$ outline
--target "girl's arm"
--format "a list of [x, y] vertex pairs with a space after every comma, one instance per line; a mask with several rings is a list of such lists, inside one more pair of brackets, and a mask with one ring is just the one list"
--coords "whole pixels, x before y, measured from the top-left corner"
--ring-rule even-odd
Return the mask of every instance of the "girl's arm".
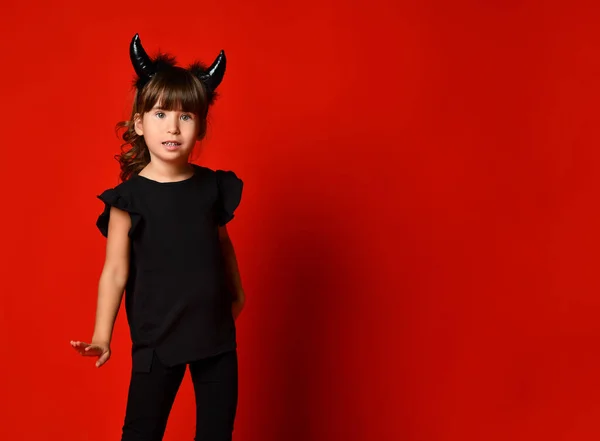
[[105, 260], [104, 266], [99, 280], [96, 319], [92, 342], [110, 345], [114, 325], [121, 302], [128, 276], [130, 251], [130, 241], [128, 234], [131, 227], [130, 215], [126, 212], [115, 207], [111, 207], [108, 229]]
[[110, 346], [114, 325], [128, 276], [129, 266], [130, 241], [128, 234], [131, 224], [130, 215], [126, 212], [111, 206], [108, 229], [105, 261], [99, 282], [95, 327], [91, 343], [87, 343], [79, 341], [70, 341], [73, 348], [82, 355], [98, 357], [95, 367], [100, 367], [108, 361], [111, 355]]
[[242, 284], [234, 248], [228, 233], [226, 226], [219, 226], [219, 236], [222, 254], [224, 258], [227, 276], [229, 285], [235, 297], [232, 304], [232, 312], [234, 319], [237, 319], [243, 309], [245, 302], [245, 295]]

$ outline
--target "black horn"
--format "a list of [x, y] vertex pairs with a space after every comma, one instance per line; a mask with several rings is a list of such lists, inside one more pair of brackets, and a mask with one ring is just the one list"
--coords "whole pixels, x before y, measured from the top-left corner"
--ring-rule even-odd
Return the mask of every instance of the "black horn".
[[154, 75], [155, 71], [152, 61], [143, 48], [138, 34], [136, 33], [130, 44], [130, 58], [136, 73], [141, 80], [149, 80]]
[[205, 84], [210, 91], [214, 91], [218, 87], [222, 80], [224, 76], [226, 67], [226, 58], [225, 53], [222, 49], [219, 54], [215, 60], [205, 73], [197, 75], [200, 80]]

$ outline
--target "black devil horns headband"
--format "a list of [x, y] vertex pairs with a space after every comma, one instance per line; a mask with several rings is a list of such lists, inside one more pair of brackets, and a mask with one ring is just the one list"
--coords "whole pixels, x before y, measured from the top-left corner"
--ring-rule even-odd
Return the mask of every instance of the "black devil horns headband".
[[[175, 66], [175, 59], [166, 55], [158, 55], [154, 60], [149, 57], [143, 47], [137, 32], [130, 43], [130, 57], [135, 71], [138, 77], [135, 82], [135, 86], [140, 90], [144, 87], [157, 72]], [[208, 93], [209, 103], [213, 101], [214, 92], [221, 82], [224, 76], [226, 67], [226, 59], [224, 51], [222, 49], [219, 54], [210, 67], [206, 68], [199, 62], [195, 62], [188, 67], [188, 70], [200, 80], [206, 88]]]

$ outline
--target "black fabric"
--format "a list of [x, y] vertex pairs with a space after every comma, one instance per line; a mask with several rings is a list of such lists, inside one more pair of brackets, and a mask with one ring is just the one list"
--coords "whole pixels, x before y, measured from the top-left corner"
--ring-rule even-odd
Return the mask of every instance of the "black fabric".
[[[196, 440], [231, 441], [238, 400], [238, 365], [237, 352], [233, 350], [216, 356], [198, 360], [189, 364], [190, 374], [194, 387], [196, 406]], [[161, 441], [163, 437], [171, 409], [185, 373], [186, 364], [169, 367], [163, 365], [154, 354], [149, 373], [132, 371], [121, 441]]]
[[[108, 236], [108, 226], [110, 215], [110, 209], [112, 205], [122, 210], [129, 212], [131, 219], [131, 227], [129, 233], [129, 237], [132, 237], [141, 219], [141, 217], [138, 212], [130, 201], [133, 199], [127, 190], [126, 186], [122, 186], [115, 189], [110, 188], [97, 197], [105, 203], [105, 207], [104, 210], [98, 218], [96, 224], [102, 234], [106, 237]], [[125, 196], [124, 196], [119, 192], [125, 192]]]
[[234, 212], [239, 204], [243, 187], [243, 182], [239, 179], [237, 177], [234, 172], [230, 171], [217, 170], [216, 175], [220, 196], [219, 200], [218, 223], [222, 226], [226, 224], [234, 218]]
[[98, 218], [97, 226], [103, 235], [107, 236], [111, 205], [126, 211], [131, 215], [132, 225], [129, 234], [131, 245], [129, 276], [125, 290], [125, 304], [132, 342], [133, 370], [140, 372], [149, 372], [154, 352], [166, 366], [172, 366], [222, 353], [236, 348], [236, 331], [231, 309], [233, 298], [225, 278], [225, 268], [221, 253], [217, 225], [224, 225], [232, 219], [241, 199], [243, 184], [233, 171], [214, 170], [193, 164], [194, 175], [186, 180], [162, 183], [137, 175], [98, 196], [106, 205]]

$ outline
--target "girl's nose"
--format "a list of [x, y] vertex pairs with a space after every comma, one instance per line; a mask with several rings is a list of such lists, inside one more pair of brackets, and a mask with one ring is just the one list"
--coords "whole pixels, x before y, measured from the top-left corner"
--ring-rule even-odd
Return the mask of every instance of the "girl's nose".
[[169, 121], [168, 132], [169, 133], [175, 134], [179, 132], [178, 125], [178, 120], [175, 118], [174, 118]]

